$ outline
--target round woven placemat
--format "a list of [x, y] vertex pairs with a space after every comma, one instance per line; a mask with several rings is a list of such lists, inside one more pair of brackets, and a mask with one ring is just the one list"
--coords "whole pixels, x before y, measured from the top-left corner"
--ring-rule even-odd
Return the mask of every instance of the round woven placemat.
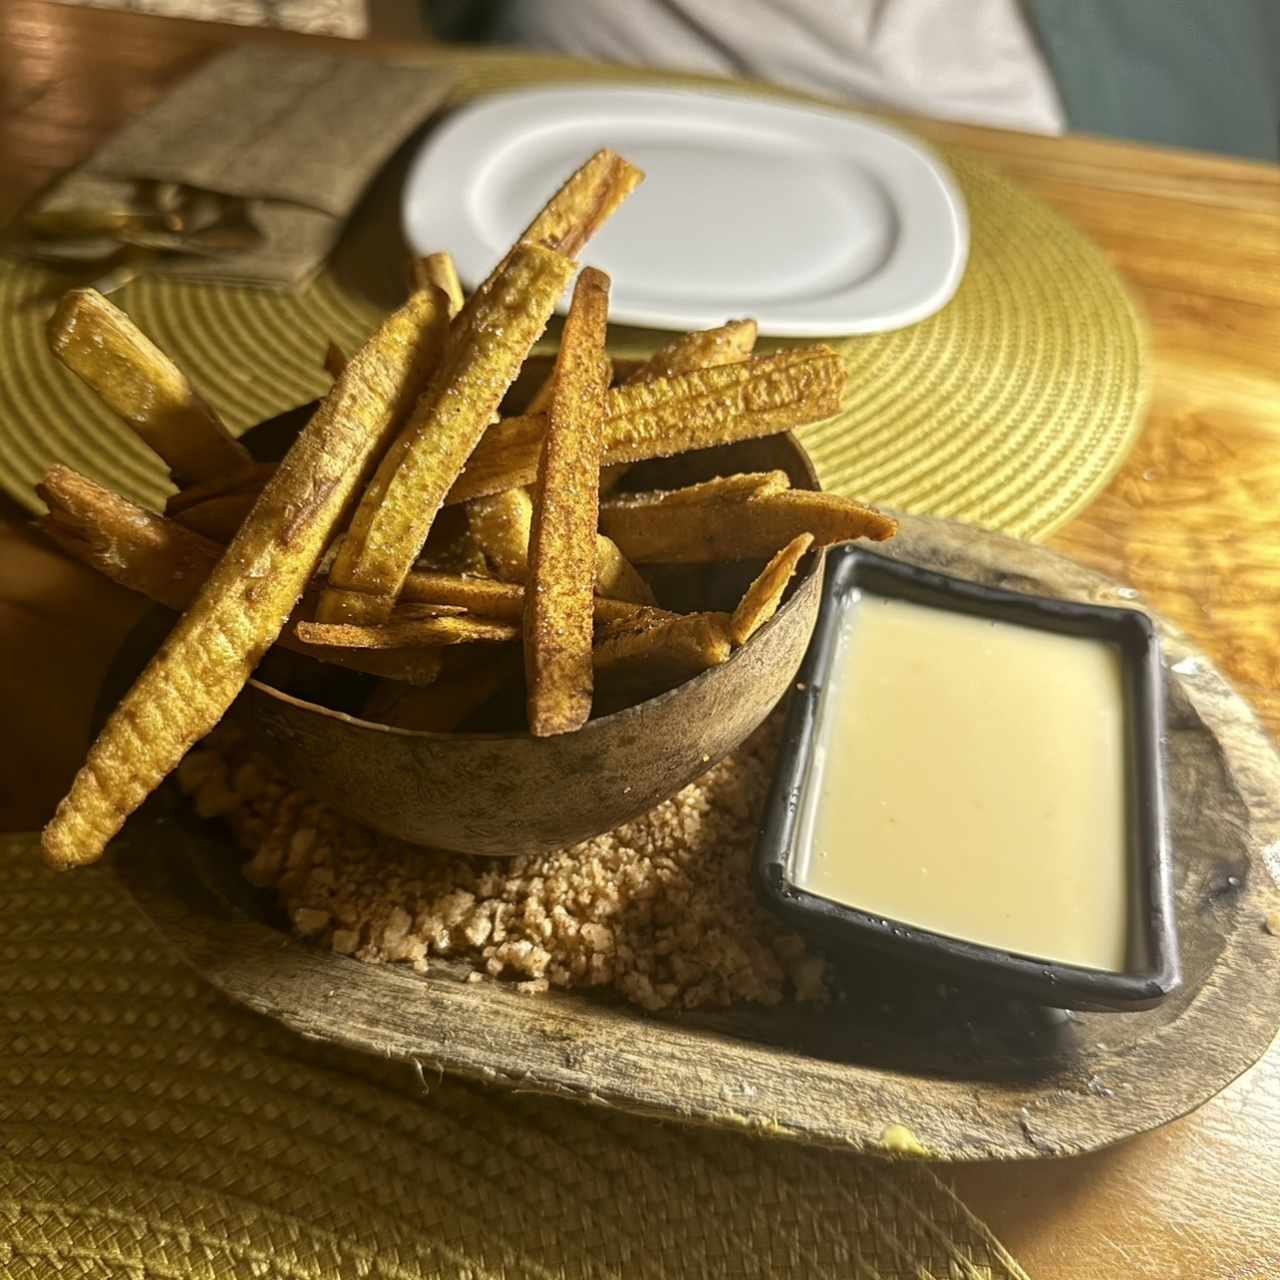
[[[833, 340], [850, 370], [845, 408], [836, 418], [801, 433], [828, 488], [870, 501], [960, 519], [1026, 538], [1044, 537], [1091, 501], [1120, 463], [1139, 429], [1144, 398], [1142, 326], [1117, 274], [1098, 249], [1064, 219], [972, 157], [947, 152], [969, 204], [972, 240], [968, 269], [956, 297], [937, 316], [895, 333]], [[174, 357], [235, 430], [320, 393], [328, 384], [319, 367], [326, 339], [354, 347], [403, 288], [403, 251], [396, 208], [397, 174], [391, 171], [359, 213], [333, 262], [310, 288], [296, 295], [150, 279], [125, 288], [116, 300]], [[7, 357], [0, 365], [0, 486], [34, 510], [33, 484], [51, 461], [66, 462], [149, 504], [160, 501], [169, 488], [159, 463], [46, 352], [42, 326], [69, 277], [29, 264], [0, 261], [0, 315], [4, 316]], [[427, 65], [446, 56], [462, 78], [454, 100], [552, 79], [653, 80], [653, 76], [559, 60], [448, 53], [414, 58]], [[662, 335], [620, 328], [613, 345], [630, 352], [654, 347]], [[643, 188], [620, 213], [643, 235]]]
[[287, 1280], [573, 1277], [749, 1277], [1026, 1280], [1016, 1263], [929, 1171], [669, 1125], [448, 1079], [310, 1043], [228, 1002], [172, 958], [99, 868], [59, 876], [40, 865], [34, 836], [0, 837], [0, 1030], [5, 1046], [0, 1076], [0, 1273], [10, 1280], [64, 1276]]

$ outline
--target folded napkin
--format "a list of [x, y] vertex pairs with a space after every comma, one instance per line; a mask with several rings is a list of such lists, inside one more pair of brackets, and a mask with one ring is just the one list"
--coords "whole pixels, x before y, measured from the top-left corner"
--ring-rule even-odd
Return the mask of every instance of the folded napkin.
[[[455, 79], [449, 71], [395, 66], [362, 58], [246, 46], [214, 58], [148, 111], [119, 130], [87, 163], [58, 182], [34, 207], [43, 212], [91, 209], [146, 211], [153, 183], [172, 184], [246, 201], [243, 212], [263, 236], [254, 247], [233, 253], [199, 258], [180, 256], [158, 260], [155, 268], [185, 277], [284, 287], [304, 284], [321, 265], [367, 184], [404, 139], [443, 103]], [[50, 244], [41, 251], [58, 255], [58, 245]]]

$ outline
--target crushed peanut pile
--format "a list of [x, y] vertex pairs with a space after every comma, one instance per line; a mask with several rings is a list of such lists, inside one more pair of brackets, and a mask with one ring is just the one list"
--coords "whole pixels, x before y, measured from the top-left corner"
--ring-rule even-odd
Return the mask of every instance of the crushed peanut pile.
[[374, 833], [293, 789], [231, 729], [222, 728], [186, 757], [177, 777], [203, 817], [224, 817], [249, 856], [244, 872], [252, 883], [275, 890], [299, 935], [366, 962], [405, 962], [424, 972], [432, 955], [468, 962], [474, 979], [514, 978], [522, 990], [608, 986], [645, 1009], [716, 1007], [742, 1002], [823, 1001], [829, 993], [826, 963], [760, 908], [751, 886], [751, 863], [759, 815], [768, 789], [779, 729], [775, 718], [733, 755], [641, 818], [572, 848], [506, 860], [431, 853]]

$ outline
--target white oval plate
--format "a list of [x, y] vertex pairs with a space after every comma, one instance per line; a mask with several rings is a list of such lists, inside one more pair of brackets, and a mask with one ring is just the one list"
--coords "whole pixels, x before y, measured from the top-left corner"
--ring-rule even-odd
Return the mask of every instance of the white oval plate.
[[582, 256], [613, 276], [611, 318], [621, 322], [680, 329], [710, 327], [735, 316], [754, 316], [765, 334], [816, 336], [884, 331], [922, 320], [948, 302], [961, 280], [968, 251], [968, 223], [963, 199], [947, 167], [923, 145], [890, 127], [846, 113], [739, 94], [659, 88], [555, 86], [487, 98], [450, 118], [424, 145], [407, 178], [402, 207], [407, 240], [420, 255], [448, 248], [466, 286], [477, 284], [550, 195], [585, 157], [609, 145], [645, 170], [646, 180], [591, 242]]

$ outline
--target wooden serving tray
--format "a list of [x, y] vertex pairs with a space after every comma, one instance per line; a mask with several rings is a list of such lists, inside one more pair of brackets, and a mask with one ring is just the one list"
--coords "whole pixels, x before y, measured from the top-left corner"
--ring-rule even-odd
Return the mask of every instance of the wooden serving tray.
[[[871, 1152], [901, 1149], [904, 1127], [929, 1157], [945, 1160], [1036, 1158], [1086, 1152], [1170, 1121], [1212, 1097], [1265, 1052], [1280, 1021], [1280, 942], [1263, 923], [1280, 905], [1280, 761], [1251, 712], [1209, 662], [1160, 622], [1168, 679], [1167, 715], [1171, 829], [1185, 987], [1156, 1010], [1129, 1014], [1065, 1014], [965, 988], [873, 958], [843, 964], [847, 999], [824, 1010], [793, 1008], [654, 1016], [600, 995], [558, 992], [528, 997], [498, 982], [468, 984], [443, 961], [421, 976], [402, 966], [369, 966], [301, 943], [288, 936], [268, 899], [241, 880], [238, 854], [218, 827], [198, 821], [171, 783], [131, 822], [113, 865], [140, 907], [183, 957], [228, 996], [308, 1036], [399, 1059], [413, 1059], [480, 1079], [666, 1118], [754, 1131], [810, 1143]], [[908, 516], [888, 555], [1001, 587], [1099, 603], [1133, 604], [1133, 592], [1044, 549], [944, 521]]]

